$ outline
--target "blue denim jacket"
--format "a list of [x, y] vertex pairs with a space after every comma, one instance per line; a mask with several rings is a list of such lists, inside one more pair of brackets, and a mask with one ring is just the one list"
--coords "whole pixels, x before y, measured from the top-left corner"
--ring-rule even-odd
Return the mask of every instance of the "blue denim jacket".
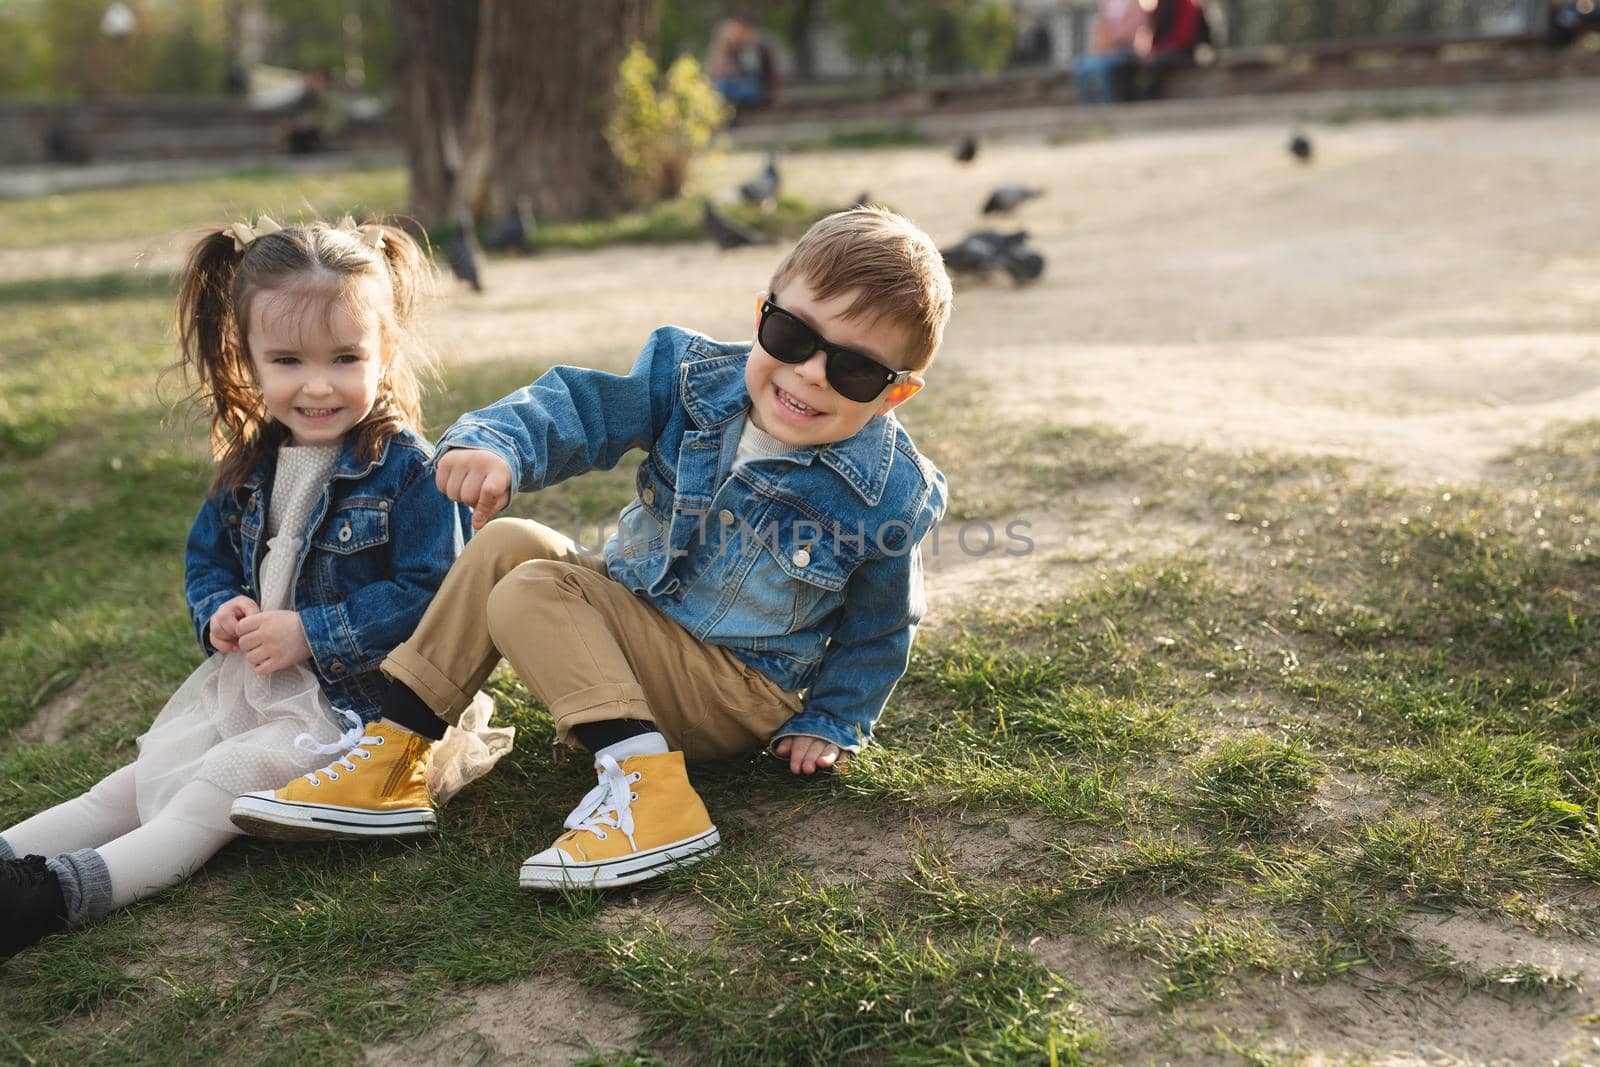
[[[353, 435], [346, 436], [329, 481], [303, 532], [293, 597], [312, 653], [312, 667], [333, 707], [349, 709], [369, 721], [377, 717], [380, 692], [377, 668], [383, 657], [412, 633], [470, 533], [470, 513], [441, 494], [428, 467], [433, 449], [419, 436], [404, 430], [389, 440], [375, 462], [363, 463], [355, 457]], [[205, 653], [214, 651], [208, 636], [209, 621], [221, 604], [241, 593], [259, 601], [259, 557], [276, 460], [273, 449], [238, 489], [205, 500], [189, 533], [186, 552], [186, 593], [196, 634]]]
[[536, 490], [589, 470], [612, 468], [634, 447], [648, 452], [636, 473], [637, 496], [622, 512], [604, 550], [609, 575], [706, 642], [721, 645], [788, 691], [805, 690], [801, 709], [773, 738], [809, 734], [858, 752], [904, 670], [924, 599], [919, 544], [945, 511], [945, 481], [892, 415], [873, 419], [849, 440], [754, 460], [731, 471], [750, 402], [743, 378], [750, 345], [721, 343], [669, 326], [653, 333], [627, 376], [561, 365], [492, 406], [463, 416], [439, 439], [440, 452], [455, 447], [486, 449], [508, 461], [522, 491]]

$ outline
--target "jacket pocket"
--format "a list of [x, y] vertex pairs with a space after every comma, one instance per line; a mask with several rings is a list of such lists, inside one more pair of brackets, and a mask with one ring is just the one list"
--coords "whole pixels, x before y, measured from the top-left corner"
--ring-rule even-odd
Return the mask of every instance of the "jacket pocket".
[[371, 498], [353, 498], [343, 502], [331, 512], [313, 537], [313, 544], [316, 549], [338, 555], [346, 556], [379, 545], [386, 544], [390, 539], [390, 501]]
[[760, 531], [756, 558], [742, 588], [740, 610], [751, 610], [760, 618], [782, 622], [786, 634], [811, 627], [840, 602], [849, 574], [837, 551], [837, 545], [825, 536], [816, 536], [813, 523], [781, 521]]

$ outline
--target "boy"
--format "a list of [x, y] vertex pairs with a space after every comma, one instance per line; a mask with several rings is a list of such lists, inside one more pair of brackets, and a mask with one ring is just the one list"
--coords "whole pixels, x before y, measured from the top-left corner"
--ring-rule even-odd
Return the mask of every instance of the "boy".
[[[655, 331], [628, 376], [557, 366], [526, 388], [457, 421], [438, 443], [437, 481], [447, 495], [473, 509], [473, 537], [411, 638], [384, 660], [383, 716], [345, 757], [272, 793], [246, 794], [235, 803], [233, 821], [251, 832], [288, 837], [361, 837], [423, 832], [435, 823], [422, 778], [429, 750], [504, 656], [551, 711], [560, 739], [593, 752], [600, 781], [566, 819], [566, 833], [522, 864], [521, 885], [546, 889], [622, 886], [701, 859], [719, 846], [719, 834], [686, 776], [684, 759], [722, 758], [769, 744], [794, 773], [813, 774], [863, 746], [905, 666], [923, 601], [919, 545], [945, 509], [945, 482], [889, 413], [920, 390], [951, 310], [951, 287], [935, 244], [908, 220], [882, 209], [856, 209], [819, 220], [780, 265], [759, 301], [753, 345], [722, 344], [673, 327]], [[511, 490], [533, 491], [588, 470], [609, 469], [634, 447], [648, 450], [636, 476], [639, 495], [623, 510], [601, 560], [538, 522], [489, 518], [508, 504]]]

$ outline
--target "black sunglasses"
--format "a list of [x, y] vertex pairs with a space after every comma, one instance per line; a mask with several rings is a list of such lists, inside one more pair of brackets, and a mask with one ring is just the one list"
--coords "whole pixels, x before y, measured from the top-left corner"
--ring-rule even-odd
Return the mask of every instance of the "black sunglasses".
[[890, 385], [902, 385], [912, 377], [912, 370], [894, 371], [872, 358], [854, 350], [829, 342], [804, 322], [769, 299], [762, 303], [757, 337], [762, 349], [780, 362], [793, 365], [807, 362], [819, 349], [825, 353], [825, 376], [830, 386], [847, 399], [858, 402], [873, 401]]

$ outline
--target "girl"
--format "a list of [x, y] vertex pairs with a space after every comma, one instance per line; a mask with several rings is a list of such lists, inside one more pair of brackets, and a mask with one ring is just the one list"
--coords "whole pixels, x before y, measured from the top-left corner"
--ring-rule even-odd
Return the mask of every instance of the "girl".
[[[420, 436], [420, 378], [433, 364], [412, 333], [415, 302], [429, 267], [418, 245], [400, 229], [374, 223], [309, 224], [280, 227], [266, 218], [210, 232], [191, 250], [176, 306], [181, 361], [209, 415], [216, 474], [186, 542], [186, 595], [199, 642], [209, 657], [181, 686], [140, 741], [138, 758], [78, 796], [0, 833], [0, 955], [11, 955], [50, 933], [96, 918], [184, 879], [237, 834], [228, 812], [237, 793], [278, 785], [349, 748], [377, 709], [384, 682], [376, 666], [414, 628], [466, 537], [465, 514], [436, 488], [430, 469], [431, 448]], [[419, 822], [433, 822], [424, 782], [412, 790]], [[510, 747], [501, 731], [489, 748]], [[335, 713], [353, 728], [342, 736]]]

